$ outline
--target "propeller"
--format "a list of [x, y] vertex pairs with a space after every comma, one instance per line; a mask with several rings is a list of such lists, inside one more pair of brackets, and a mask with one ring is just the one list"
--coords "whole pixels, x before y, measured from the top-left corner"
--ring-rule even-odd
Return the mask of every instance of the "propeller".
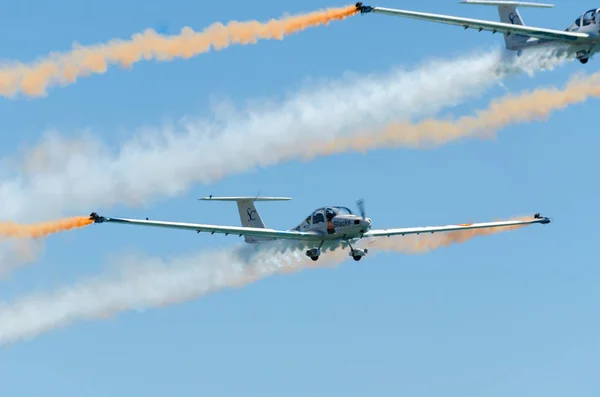
[[359, 209], [360, 213], [361, 216], [364, 221], [365, 218], [365, 211], [364, 200], [362, 199], [358, 199], [356, 203]]

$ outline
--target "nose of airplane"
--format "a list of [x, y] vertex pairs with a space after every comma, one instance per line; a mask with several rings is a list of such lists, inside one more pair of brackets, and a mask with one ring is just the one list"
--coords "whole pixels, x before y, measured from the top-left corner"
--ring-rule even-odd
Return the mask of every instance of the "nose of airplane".
[[368, 227], [372, 226], [371, 225], [371, 219], [369, 218], [365, 218], [364, 222], [367, 223]]

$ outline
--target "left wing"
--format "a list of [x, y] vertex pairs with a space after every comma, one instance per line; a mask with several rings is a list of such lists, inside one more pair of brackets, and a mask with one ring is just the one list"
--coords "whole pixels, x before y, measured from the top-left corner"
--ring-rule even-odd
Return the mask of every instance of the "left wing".
[[465, 28], [470, 28], [508, 34], [512, 33], [519, 34], [546, 40], [561, 41], [570, 43], [583, 41], [590, 38], [590, 35], [585, 33], [573, 32], [520, 25], [515, 25], [506, 23], [482, 20], [437, 14], [418, 12], [378, 7], [364, 6], [362, 4], [356, 7], [363, 13], [367, 13], [371, 12], [411, 18], [453, 25], [462, 26]]
[[95, 213], [92, 213], [89, 218], [96, 223], [102, 223], [107, 222], [133, 225], [159, 227], [176, 229], [191, 230], [199, 232], [209, 232], [212, 234], [216, 233], [230, 235], [265, 237], [280, 239], [287, 239], [307, 241], [315, 241], [323, 239], [319, 234], [294, 231], [287, 231], [262, 228], [210, 225], [186, 223], [159, 221], [142, 220], [136, 219], [114, 218], [99, 216]]
[[445, 232], [465, 230], [487, 228], [505, 227], [527, 225], [536, 223], [547, 224], [551, 222], [550, 218], [540, 216], [539, 214], [535, 214], [532, 219], [524, 220], [489, 222], [481, 223], [463, 224], [440, 226], [417, 227], [409, 228], [385, 229], [371, 230], [365, 233], [362, 237], [376, 237], [398, 235], [417, 234], [426, 233]]

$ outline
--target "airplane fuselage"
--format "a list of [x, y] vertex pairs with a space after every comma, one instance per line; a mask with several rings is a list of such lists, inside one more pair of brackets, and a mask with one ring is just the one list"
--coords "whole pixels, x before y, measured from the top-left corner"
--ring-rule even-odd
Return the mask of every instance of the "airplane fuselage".
[[320, 256], [322, 252], [331, 251], [340, 247], [344, 248], [351, 247], [351, 256], [357, 261], [369, 251], [366, 249], [355, 249], [351, 246], [362, 238], [363, 234], [367, 232], [371, 229], [371, 219], [358, 216], [354, 214], [338, 214], [333, 217], [328, 217], [325, 209], [319, 209], [309, 216], [299, 225], [295, 228], [288, 230], [314, 234], [314, 239], [307, 240], [297, 239], [292, 239], [280, 240], [273, 238], [264, 238], [247, 241], [256, 246], [268, 246], [272, 249], [277, 249], [283, 251], [290, 249], [294, 250], [299, 249], [308, 249], [306, 255], [315, 260]]

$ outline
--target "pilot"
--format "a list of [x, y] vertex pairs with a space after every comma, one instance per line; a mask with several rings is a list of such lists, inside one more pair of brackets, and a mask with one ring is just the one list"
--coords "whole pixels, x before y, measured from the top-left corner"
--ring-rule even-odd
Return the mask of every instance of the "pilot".
[[335, 212], [331, 209], [327, 208], [325, 212], [325, 214], [327, 222], [327, 230], [328, 234], [334, 234], [335, 232], [334, 226], [332, 221], [335, 216]]

